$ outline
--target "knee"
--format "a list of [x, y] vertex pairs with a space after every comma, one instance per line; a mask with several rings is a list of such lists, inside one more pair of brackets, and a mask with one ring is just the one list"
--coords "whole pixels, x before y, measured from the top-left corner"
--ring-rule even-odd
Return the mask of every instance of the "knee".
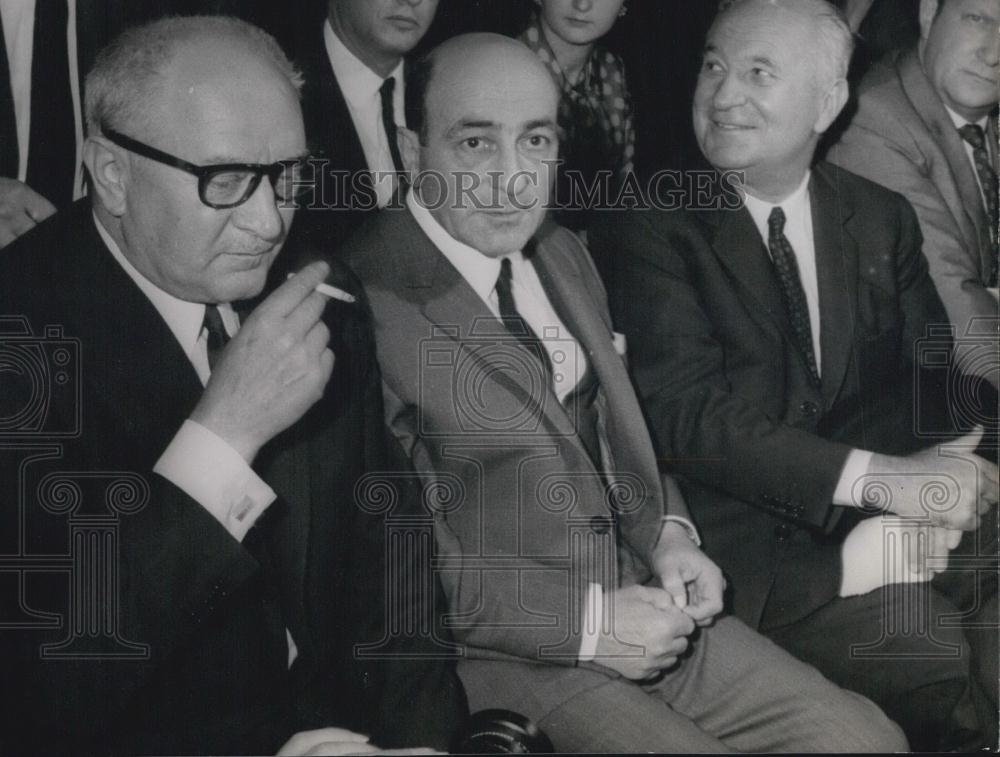
[[854, 735], [859, 744], [853, 750], [859, 752], [886, 753], [907, 752], [910, 748], [908, 740], [902, 728], [888, 717], [874, 704], [859, 696], [863, 700], [864, 716], [857, 719], [857, 725]]

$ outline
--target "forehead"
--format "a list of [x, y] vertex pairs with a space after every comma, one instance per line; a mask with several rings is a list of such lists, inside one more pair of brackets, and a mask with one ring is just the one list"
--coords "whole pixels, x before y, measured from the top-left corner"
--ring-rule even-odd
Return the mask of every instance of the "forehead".
[[180, 53], [166, 72], [157, 123], [162, 145], [168, 145], [193, 162], [267, 162], [297, 155], [303, 151], [305, 142], [301, 113], [296, 92], [281, 72], [267, 59], [242, 51], [226, 54], [221, 47], [211, 50], [199, 50], [190, 54]]
[[488, 121], [500, 129], [516, 129], [528, 122], [548, 120], [556, 121], [559, 95], [548, 73], [533, 61], [526, 63], [522, 56], [500, 54], [462, 65], [461, 60], [450, 59], [435, 64], [427, 96], [427, 108], [431, 130], [436, 131], [448, 130], [465, 121]]
[[1000, 0], [940, 0], [938, 19], [944, 16], [954, 18], [964, 13], [975, 13], [986, 17], [994, 21], [1000, 22]]
[[706, 41], [706, 50], [716, 53], [734, 61], [769, 61], [776, 65], [802, 64], [808, 59], [810, 49], [814, 49], [817, 42], [815, 33], [811, 29], [805, 14], [786, 7], [748, 2], [722, 15], [711, 28]]

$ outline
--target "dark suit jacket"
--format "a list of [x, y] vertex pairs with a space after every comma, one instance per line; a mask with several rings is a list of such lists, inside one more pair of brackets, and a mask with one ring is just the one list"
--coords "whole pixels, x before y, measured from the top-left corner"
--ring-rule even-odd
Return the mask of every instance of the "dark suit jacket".
[[[817, 165], [810, 185], [820, 297], [822, 386], [815, 388], [795, 343], [767, 252], [747, 209], [686, 212], [642, 211], [608, 214], [590, 234], [591, 249], [599, 259], [615, 259], [609, 293], [616, 326], [627, 334], [634, 374], [663, 465], [683, 475], [682, 487], [709, 554], [730, 575], [735, 613], [754, 627], [799, 619], [838, 594], [840, 575], [839, 545], [855, 516], [830, 504], [845, 461], [852, 447], [899, 455], [929, 444], [914, 438], [914, 408], [927, 411], [926, 402], [913, 399], [913, 357], [929, 325], [947, 322], [920, 250], [920, 236], [913, 210], [900, 196], [830, 165]], [[928, 377], [921, 385], [940, 404], [945, 390]]]
[[438, 547], [454, 632], [472, 657], [575, 665], [580, 647], [580, 623], [589, 581], [609, 588], [650, 578], [649, 558], [659, 534], [663, 512], [686, 516], [687, 509], [676, 490], [664, 495], [650, 443], [622, 357], [615, 350], [604, 290], [584, 246], [573, 234], [551, 223], [540, 228], [533, 243], [535, 267], [555, 309], [581, 346], [601, 386], [597, 399], [602, 453], [598, 471], [577, 435], [576, 418], [567, 413], [545, 380], [527, 367], [524, 347], [511, 338], [487, 306], [422, 231], [408, 210], [379, 212], [348, 244], [344, 254], [363, 282], [372, 302], [388, 422], [418, 468], [438, 480], [445, 495], [438, 510]]
[[[986, 289], [991, 268], [991, 247], [989, 221], [981, 198], [979, 181], [965, 151], [962, 139], [921, 66], [915, 48], [871, 69], [859, 88], [857, 112], [839, 143], [830, 150], [829, 160], [902, 194], [913, 206], [919, 219], [931, 275], [959, 337], [965, 336], [974, 317], [993, 317], [992, 336], [996, 340], [997, 301]], [[995, 361], [981, 362], [986, 377], [996, 385], [998, 380]], [[992, 118], [988, 141], [997, 144], [996, 119]]]
[[[79, 377], [63, 385], [52, 382], [47, 421], [29, 438], [37, 442], [60, 428], [73, 429], [77, 411], [83, 415], [78, 432], [61, 441], [51, 458], [24, 467], [14, 458], [5, 471], [26, 486], [19, 495], [11, 486], [0, 503], [6, 534], [23, 533], [24, 543], [3, 551], [37, 556], [69, 554], [66, 511], [55, 517], [46, 509], [55, 499], [35, 485], [55, 470], [84, 481], [121, 475], [133, 483], [139, 507], [116, 518], [119, 581], [116, 634], [123, 640], [148, 646], [144, 657], [39, 660], [39, 645], [67, 637], [68, 575], [81, 582], [80, 571], [26, 572], [21, 599], [31, 611], [54, 613], [50, 630], [0, 631], [5, 664], [0, 740], [4, 753], [272, 753], [295, 731], [333, 725], [367, 733], [381, 746], [429, 744], [444, 748], [465, 707], [460, 688], [443, 662], [417, 657], [381, 661], [356, 657], [355, 643], [378, 643], [386, 634], [386, 544], [384, 518], [359, 507], [354, 488], [366, 473], [393, 469], [386, 445], [378, 374], [365, 307], [332, 303], [326, 313], [337, 364], [324, 397], [301, 420], [262, 449], [253, 468], [279, 495], [265, 515], [286, 625], [298, 646], [298, 659], [289, 672], [284, 634], [261, 623], [262, 575], [257, 561], [207, 511], [150, 469], [203, 393], [195, 372], [158, 313], [106, 250], [83, 202], [20, 239], [0, 259], [0, 311], [26, 318], [40, 334], [49, 324], [62, 330], [41, 344], [71, 343], [69, 375], [79, 360]], [[437, 650], [427, 639], [392, 637], [386, 650], [417, 653]], [[402, 593], [392, 587], [404, 623], [430, 598]], [[0, 391], [0, 407], [17, 399], [26, 374], [15, 369], [0, 380], [16, 391]], [[113, 517], [99, 489], [80, 508]], [[399, 567], [406, 579], [420, 572], [407, 558]], [[0, 415], [9, 420], [31, 399], [22, 399]], [[17, 607], [18, 594], [5, 593], [2, 605], [9, 611]], [[110, 598], [97, 606], [113, 611]]]
[[307, 137], [315, 168], [315, 189], [299, 201], [301, 207], [291, 234], [294, 248], [304, 241], [332, 255], [339, 255], [339, 247], [378, 206], [368, 165], [344, 96], [331, 66], [324, 42], [323, 25], [317, 24], [299, 52], [298, 63], [306, 78], [302, 93], [302, 105]]

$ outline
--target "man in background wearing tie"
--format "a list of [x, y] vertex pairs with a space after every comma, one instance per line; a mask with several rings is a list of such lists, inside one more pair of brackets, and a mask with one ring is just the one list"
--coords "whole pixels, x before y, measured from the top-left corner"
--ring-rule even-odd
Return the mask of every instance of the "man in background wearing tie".
[[77, 3], [72, 0], [3, 0], [0, 4], [0, 171], [0, 248], [5, 246], [35, 225], [82, 195], [81, 147], [83, 130], [81, 117], [77, 46]]
[[710, 204], [675, 212], [637, 210], [607, 214], [591, 233], [594, 257], [615, 256], [614, 280], [608, 282], [615, 324], [627, 335], [634, 373], [663, 465], [678, 474], [708, 555], [720, 564], [730, 581], [734, 614], [843, 686], [869, 696], [905, 729], [914, 749], [987, 746], [997, 735], [996, 465], [974, 454], [982, 430], [939, 450], [933, 442], [955, 436], [944, 413], [950, 365], [929, 362], [951, 348], [947, 339], [921, 352], [929, 328], [947, 322], [921, 251], [916, 217], [905, 199], [851, 173], [812, 159], [818, 142], [846, 103], [852, 34], [838, 10], [823, 0], [738, 0], [718, 17], [708, 35], [694, 103], [694, 129], [706, 159], [719, 171], [733, 172], [746, 206], [735, 209]]
[[301, 236], [329, 254], [335, 254], [341, 244], [373, 210], [387, 206], [400, 185], [396, 172], [403, 171], [397, 143], [397, 125], [405, 126], [404, 110], [405, 78], [405, 56], [413, 50], [427, 31], [435, 15], [438, 0], [329, 0], [327, 20], [303, 45], [299, 62], [306, 75], [303, 105], [307, 136], [318, 173], [316, 191], [304, 197], [293, 238]]
[[[0, 744], [7, 753], [308, 753], [369, 752], [378, 747], [445, 747], [465, 710], [460, 686], [427, 637], [396, 638], [388, 626], [426, 621], [430, 597], [387, 583], [387, 560], [397, 560], [405, 578], [426, 571], [407, 554], [387, 553], [384, 519], [359, 507], [354, 489], [364, 475], [390, 469], [374, 352], [360, 289], [347, 272], [316, 262], [262, 297], [268, 270], [283, 247], [292, 218], [306, 140], [298, 100], [299, 76], [271, 37], [253, 26], [227, 17], [177, 17], [128, 31], [104, 51], [87, 79], [85, 163], [93, 181], [91, 197], [56, 215], [0, 255], [0, 313], [27, 320], [39, 333], [53, 325], [77, 345], [81, 364], [75, 404], [51, 400], [58, 388], [31, 385], [31, 375], [5, 364], [0, 410], [7, 431], [32, 390], [46, 392], [47, 424], [72, 426], [76, 407], [83, 414], [79, 432], [47, 463], [2, 474], [26, 484], [0, 508], [7, 534], [24, 533], [26, 554], [60, 555], [68, 550], [66, 516], [54, 517], [41, 484], [50, 470], [84, 482], [119, 476], [135, 483], [136, 506], [119, 517], [111, 568], [117, 578], [92, 611], [103, 619], [105, 647], [52, 660], [39, 651], [77, 631], [68, 587], [87, 583], [90, 574], [24, 570], [20, 591], [1, 598], [5, 615], [21, 605], [66, 621], [50, 631], [6, 628], [0, 632], [4, 663]], [[314, 290], [332, 272], [345, 290], [334, 300]], [[389, 659], [360, 655], [355, 645], [382, 642]], [[102, 497], [88, 495], [79, 506], [101, 511]], [[256, 308], [239, 304], [261, 296]]]
[[997, 205], [998, 201], [997, 106], [1000, 93], [1000, 0], [920, 0], [920, 38], [917, 45], [874, 67], [860, 83], [858, 110], [838, 144], [830, 151], [829, 160], [904, 195], [912, 203], [919, 220], [931, 274], [959, 340], [973, 331], [972, 339], [992, 349], [993, 359], [981, 359], [982, 352], [957, 355], [969, 372], [986, 378], [995, 388], [1000, 382], [1000, 363], [995, 356], [1000, 347], [997, 293]]

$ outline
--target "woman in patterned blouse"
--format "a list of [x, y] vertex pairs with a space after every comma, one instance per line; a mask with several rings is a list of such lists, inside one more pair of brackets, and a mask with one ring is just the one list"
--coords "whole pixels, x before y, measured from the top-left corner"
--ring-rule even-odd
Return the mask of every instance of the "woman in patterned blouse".
[[613, 202], [624, 179], [633, 170], [634, 138], [632, 110], [621, 59], [598, 42], [625, 13], [624, 0], [534, 0], [539, 7], [531, 22], [520, 38], [546, 65], [562, 93], [559, 116], [563, 134], [560, 152], [561, 165], [557, 181], [554, 205], [558, 207], [557, 221], [576, 230], [586, 227], [588, 212], [595, 202]]

